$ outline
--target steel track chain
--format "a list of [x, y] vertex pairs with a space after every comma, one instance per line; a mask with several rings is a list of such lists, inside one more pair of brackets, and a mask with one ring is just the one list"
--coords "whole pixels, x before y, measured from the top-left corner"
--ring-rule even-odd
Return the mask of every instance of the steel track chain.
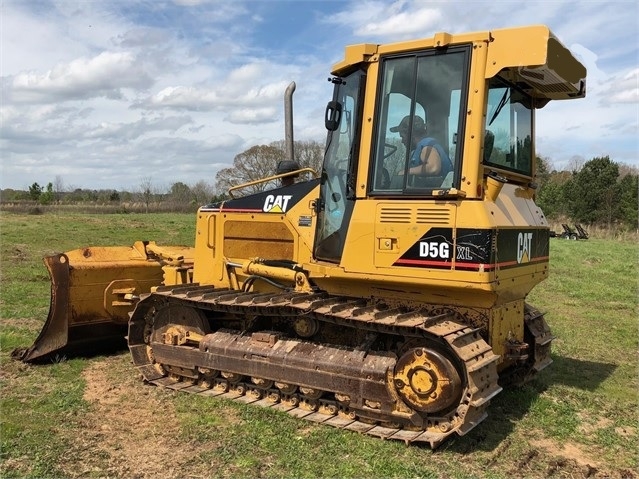
[[244, 383], [239, 386], [247, 388], [245, 392], [239, 392], [236, 384], [233, 388], [217, 387], [209, 388], [201, 384], [194, 384], [188, 381], [182, 381], [167, 376], [147, 383], [177, 391], [231, 400], [235, 402], [268, 408], [288, 414], [298, 419], [303, 419], [314, 423], [327, 425], [341, 429], [352, 431], [384, 439], [398, 440], [403, 441], [407, 444], [420, 442], [429, 443], [432, 448], [440, 444], [449, 434], [441, 434], [441, 438], [428, 431], [413, 431], [401, 428], [378, 425], [364, 422], [343, 413], [334, 414], [308, 409], [302, 406], [295, 406], [289, 402], [272, 400], [267, 397], [260, 397], [251, 394], [250, 384]]
[[[300, 293], [249, 293], [194, 285], [183, 287], [163, 287], [142, 301], [159, 306], [170, 302], [228, 313], [277, 316], [301, 314], [310, 315], [317, 319], [350, 327], [359, 327], [382, 333], [400, 334], [409, 337], [436, 338], [446, 343], [464, 365], [467, 387], [459, 405], [450, 422], [427, 425], [431, 429], [415, 431], [401, 427], [392, 427], [361, 421], [348, 412], [326, 413], [327, 408], [320, 412], [284, 401], [274, 401], [249, 392], [255, 389], [255, 385], [249, 383], [231, 388], [205, 386], [186, 378], [183, 382], [167, 376], [149, 375], [150, 366], [133, 360], [150, 383], [171, 389], [211, 396], [216, 396], [275, 409], [306, 420], [387, 439], [401, 440], [407, 443], [425, 442], [434, 448], [452, 433], [466, 434], [486, 417], [486, 409], [491, 399], [502, 390], [499, 385], [496, 365], [498, 357], [481, 337], [478, 330], [455, 321], [452, 312], [443, 310], [437, 314], [428, 314], [423, 310], [393, 310], [366, 304], [361, 300], [345, 297], [336, 297], [321, 293], [314, 294]], [[152, 314], [133, 314], [132, 321], [152, 321]]]

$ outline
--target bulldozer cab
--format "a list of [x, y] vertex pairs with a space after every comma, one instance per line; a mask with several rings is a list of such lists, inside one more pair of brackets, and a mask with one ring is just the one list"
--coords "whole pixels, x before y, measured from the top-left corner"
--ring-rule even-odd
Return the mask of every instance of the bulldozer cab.
[[[363, 200], [432, 203], [436, 202], [493, 199], [505, 182], [527, 189], [527, 195], [533, 197], [535, 163], [534, 134], [534, 112], [551, 100], [583, 97], [585, 93], [585, 68], [560, 44], [546, 27], [535, 26], [461, 35], [441, 33], [430, 39], [386, 45], [363, 44], [347, 47], [344, 60], [333, 67], [334, 94], [326, 109], [327, 146], [321, 180], [320, 196], [315, 205], [317, 216], [314, 259], [340, 264], [356, 201]], [[442, 166], [432, 171], [419, 161], [430, 161], [434, 150]]]
[[[391, 53], [380, 58], [374, 68], [365, 63], [344, 77], [332, 79], [335, 86], [333, 99], [329, 104], [326, 115], [328, 135], [318, 214], [315, 258], [339, 263], [352, 213], [358, 194], [370, 197], [419, 198], [431, 198], [441, 194], [442, 189], [459, 188], [462, 157], [471, 53], [471, 44], [446, 49], [428, 48], [411, 52]], [[415, 150], [425, 139], [437, 151], [442, 165], [436, 174], [413, 174], [419, 160], [419, 153]], [[362, 158], [360, 167], [360, 142], [363, 135], [371, 136], [369, 158]], [[374, 106], [374, 122], [362, 121], [366, 103]], [[364, 175], [367, 186], [365, 193], [357, 190]], [[379, 78], [367, 78], [371, 73]]]

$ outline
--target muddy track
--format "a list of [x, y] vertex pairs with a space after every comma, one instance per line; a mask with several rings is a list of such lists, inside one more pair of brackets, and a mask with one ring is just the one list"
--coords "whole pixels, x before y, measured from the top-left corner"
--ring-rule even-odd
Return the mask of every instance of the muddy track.
[[[451, 310], [391, 309], [344, 297], [331, 297], [325, 294], [256, 294], [194, 286], [164, 289], [143, 299], [135, 310], [130, 322], [129, 345], [136, 365], [148, 381], [156, 385], [192, 393], [223, 397], [246, 403], [277, 409], [310, 421], [380, 437], [410, 442], [425, 442], [435, 447], [453, 433], [465, 434], [486, 418], [486, 409], [491, 399], [500, 392], [496, 365], [498, 358], [476, 329], [459, 322]], [[306, 316], [324, 324], [332, 324], [346, 331], [366, 330], [374, 334], [400, 337], [407, 341], [434, 341], [446, 348], [458, 363], [463, 390], [456, 407], [443, 414], [422, 414], [407, 407], [394, 391], [386, 392], [386, 384], [398, 357], [387, 352], [347, 350], [342, 346], [318, 345], [309, 341], [285, 340], [277, 334], [258, 332], [251, 333], [221, 329], [203, 339], [199, 347], [152, 342], [149, 349], [150, 338], [158, 312], [167, 307], [206, 310], [209, 315], [255, 317], [259, 316], [286, 317]], [[287, 341], [287, 351], [302, 347], [314, 354], [334, 358], [338, 354], [348, 363], [357, 361], [359, 356], [366, 356], [370, 370], [365, 379], [357, 369], [347, 378], [349, 382], [358, 384], [357, 391], [368, 391], [368, 396], [343, 398], [344, 392], [323, 387], [320, 396], [306, 384], [292, 379], [298, 374], [293, 365], [284, 390], [271, 387], [277, 374], [273, 368], [282, 368], [296, 359], [291, 355], [277, 359], [275, 366], [255, 370], [255, 361], [244, 360], [244, 371], [253, 370], [247, 380], [234, 378], [206, 375], [213, 370], [225, 372], [224, 364], [229, 364], [229, 370], [247, 356], [255, 355], [255, 342], [269, 342]], [[325, 380], [309, 366], [306, 373], [317, 378], [316, 383], [328, 384], [332, 381]], [[228, 357], [239, 342], [246, 349], [234, 351], [238, 357], [235, 364]], [[396, 404], [400, 404], [404, 414], [398, 414]], [[216, 347], [221, 351], [219, 355], [212, 356]], [[334, 367], [328, 363], [326, 376]], [[300, 359], [301, 369], [306, 364]]]

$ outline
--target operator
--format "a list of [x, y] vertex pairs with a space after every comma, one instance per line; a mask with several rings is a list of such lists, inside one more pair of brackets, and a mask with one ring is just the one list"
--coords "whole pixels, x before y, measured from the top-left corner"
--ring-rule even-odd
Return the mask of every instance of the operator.
[[390, 128], [390, 132], [399, 132], [401, 139], [407, 150], [411, 152], [409, 163], [409, 174], [424, 176], [434, 176], [445, 177], [454, 168], [451, 161], [441, 145], [433, 137], [428, 137], [426, 125], [423, 119], [415, 114], [412, 123], [412, 135], [410, 129], [410, 116], [405, 116], [401, 121], [399, 125]]

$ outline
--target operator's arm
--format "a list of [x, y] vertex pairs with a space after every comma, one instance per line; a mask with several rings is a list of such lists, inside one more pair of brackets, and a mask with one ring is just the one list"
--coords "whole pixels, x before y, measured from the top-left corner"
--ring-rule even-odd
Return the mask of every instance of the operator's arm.
[[435, 148], [431, 146], [422, 147], [420, 154], [421, 163], [420, 164], [409, 169], [410, 174], [420, 175], [437, 176], [441, 171], [442, 160], [439, 154]]

